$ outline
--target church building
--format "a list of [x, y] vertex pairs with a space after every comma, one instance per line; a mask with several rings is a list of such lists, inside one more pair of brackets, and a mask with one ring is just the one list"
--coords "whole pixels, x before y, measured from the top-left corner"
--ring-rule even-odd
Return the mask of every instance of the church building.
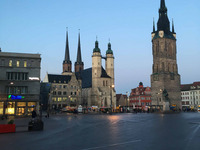
[[170, 30], [170, 24], [167, 13], [167, 8], [165, 4], [165, 0], [161, 0], [161, 2], [159, 12], [159, 18], [157, 24], [157, 31], [155, 28], [155, 23], [153, 23], [152, 42], [153, 65], [152, 69], [151, 82], [152, 105], [158, 106], [165, 111], [169, 110], [171, 105], [176, 107], [176, 109], [181, 109], [181, 99], [180, 80], [180, 76], [178, 72], [177, 57], [176, 36], [173, 20], [172, 23], [172, 30]]
[[[77, 58], [74, 67], [75, 72], [72, 72], [72, 63], [70, 59], [69, 47], [68, 36], [68, 31], [66, 37], [66, 42], [65, 55], [63, 63], [63, 70], [62, 74], [58, 75], [54, 74], [47, 74], [43, 82], [51, 86], [50, 88], [48, 106], [49, 104], [50, 109], [69, 107], [77, 108], [80, 105], [86, 108], [90, 107], [101, 108], [109, 108], [116, 109], [116, 95], [114, 85], [114, 59], [113, 52], [111, 49], [111, 42], [108, 43], [108, 50], [106, 51], [106, 55], [104, 58], [101, 54], [101, 51], [98, 45], [98, 41], [95, 42], [95, 48], [93, 49], [92, 62], [92, 67], [84, 70], [84, 64], [82, 60], [81, 51], [80, 36], [80, 32], [79, 34], [77, 54]], [[102, 66], [102, 59], [105, 59], [105, 70]]]

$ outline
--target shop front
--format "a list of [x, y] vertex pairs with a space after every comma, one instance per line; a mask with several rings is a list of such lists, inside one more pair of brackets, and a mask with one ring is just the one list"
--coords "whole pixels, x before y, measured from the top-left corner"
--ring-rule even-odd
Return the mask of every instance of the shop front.
[[39, 104], [39, 102], [24, 102], [8, 101], [6, 102], [0, 102], [0, 116], [3, 115], [1, 116], [7, 115], [5, 116], [10, 116], [14, 115], [19, 116], [24, 116], [31, 115], [33, 110], [36, 109], [37, 113], [39, 111], [37, 111], [39, 107], [37, 107]]

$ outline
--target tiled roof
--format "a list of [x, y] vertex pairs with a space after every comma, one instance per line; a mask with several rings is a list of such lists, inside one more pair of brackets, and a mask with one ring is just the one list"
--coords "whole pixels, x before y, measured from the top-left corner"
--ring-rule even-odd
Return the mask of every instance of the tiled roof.
[[82, 72], [76, 73], [76, 76], [80, 76], [79, 77], [82, 81], [82, 88], [88, 88], [92, 87], [92, 68], [90, 68], [86, 69], [81, 71]]
[[71, 76], [67, 75], [60, 75], [48, 74], [48, 78], [50, 83], [66, 83], [66, 84], [71, 80]]
[[102, 66], [102, 72], [101, 77], [106, 78], [110, 78], [112, 77], [108, 76], [106, 72]]
[[[198, 89], [198, 86], [200, 86], [200, 82], [193, 82], [193, 84], [182, 84], [181, 87], [181, 91], [185, 91], [194, 90]], [[192, 89], [191, 88], [192, 86], [196, 88]]]

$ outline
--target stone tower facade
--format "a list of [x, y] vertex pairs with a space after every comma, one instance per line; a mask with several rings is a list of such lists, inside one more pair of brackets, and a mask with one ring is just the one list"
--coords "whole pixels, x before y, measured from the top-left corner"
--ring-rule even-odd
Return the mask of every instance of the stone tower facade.
[[106, 68], [105, 66], [107, 74], [111, 77], [111, 85], [114, 85], [114, 60], [113, 51], [111, 49], [111, 44], [109, 41], [108, 46], [108, 50], [106, 52], [106, 63], [105, 61]]
[[101, 52], [98, 46], [98, 41], [95, 42], [95, 47], [93, 51], [92, 60], [92, 87], [97, 87], [101, 84], [99, 82], [101, 81], [99, 80], [101, 76], [102, 72], [102, 67], [101, 63], [102, 65], [102, 61], [101, 58], [102, 60]]
[[182, 108], [181, 105], [181, 101], [180, 80], [180, 75], [178, 74], [177, 57], [176, 38], [176, 34], [174, 30], [174, 25], [172, 21], [172, 31], [170, 31], [170, 23], [167, 14], [167, 9], [165, 5], [165, 0], [161, 0], [161, 3], [159, 11], [159, 19], [157, 23], [157, 32], [155, 29], [155, 24], [153, 24], [152, 41], [152, 45], [153, 63], [151, 79], [152, 97], [152, 105], [159, 105], [165, 112], [165, 110], [169, 110], [170, 106], [176, 106], [177, 109]]

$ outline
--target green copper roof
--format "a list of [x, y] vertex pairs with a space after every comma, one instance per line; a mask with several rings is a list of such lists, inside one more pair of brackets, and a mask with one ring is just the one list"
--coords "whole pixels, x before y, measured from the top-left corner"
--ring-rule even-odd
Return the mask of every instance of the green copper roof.
[[99, 52], [100, 54], [100, 50], [98, 46], [98, 41], [96, 41], [95, 44], [95, 49], [94, 47], [93, 52]]
[[111, 49], [111, 43], [109, 41], [108, 46], [108, 51], [107, 49], [106, 54], [113, 54], [113, 51]]

